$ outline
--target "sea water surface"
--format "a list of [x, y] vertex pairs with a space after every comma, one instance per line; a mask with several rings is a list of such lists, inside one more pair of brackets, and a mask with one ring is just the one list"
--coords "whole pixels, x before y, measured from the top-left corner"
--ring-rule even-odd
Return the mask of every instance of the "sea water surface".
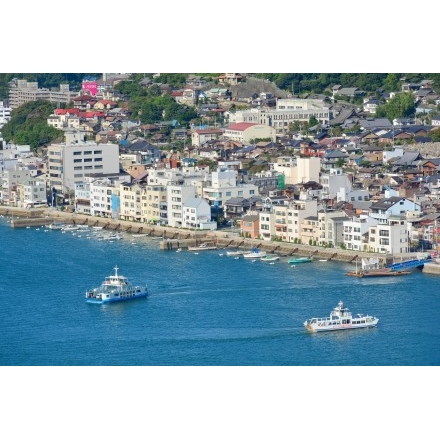
[[[44, 228], [11, 229], [7, 216], [0, 219], [0, 297], [0, 364], [6, 366], [317, 366], [424, 366], [440, 364], [440, 278], [417, 270], [409, 276], [371, 279], [358, 279], [344, 275], [354, 265], [329, 261], [316, 261], [291, 267], [284, 258], [272, 264], [228, 257], [224, 249], [194, 253], [187, 251], [159, 250], [159, 240], [149, 237], [124, 234], [122, 240], [110, 242], [99, 240], [88, 231], [62, 233]], [[149, 294], [147, 298], [105, 305], [85, 303], [85, 289], [99, 286], [106, 276], [113, 274], [115, 266], [135, 284], [148, 284]], [[380, 319], [377, 328], [315, 334], [306, 331], [302, 324], [307, 318], [327, 316], [340, 299], [354, 313], [372, 314]]]

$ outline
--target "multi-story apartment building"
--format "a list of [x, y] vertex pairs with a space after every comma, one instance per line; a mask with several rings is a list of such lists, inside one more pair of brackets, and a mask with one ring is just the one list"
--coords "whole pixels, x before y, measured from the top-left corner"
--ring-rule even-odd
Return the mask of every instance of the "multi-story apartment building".
[[319, 183], [321, 167], [321, 159], [318, 157], [309, 157], [305, 158], [297, 157], [296, 158], [283, 156], [278, 158], [276, 163], [271, 163], [271, 168], [276, 171], [276, 172], [285, 176], [285, 185], [294, 185], [313, 181]]
[[143, 223], [154, 224], [167, 224], [167, 189], [166, 185], [159, 184], [155, 185], [147, 185], [142, 188], [141, 197], [141, 220]]
[[335, 248], [339, 247], [344, 244], [344, 221], [348, 220], [348, 216], [342, 211], [318, 211], [319, 239], [318, 246], [327, 246]]
[[251, 184], [243, 184], [241, 183], [237, 184], [237, 176], [238, 174], [236, 170], [226, 169], [219, 169], [211, 173], [211, 184], [203, 187], [203, 193], [202, 197], [208, 200], [209, 204], [216, 209], [223, 209], [223, 206], [228, 199], [235, 197], [239, 197], [250, 198], [251, 196], [255, 196], [259, 194], [258, 186]]
[[257, 213], [259, 217], [258, 226], [259, 224], [259, 235], [262, 239], [267, 241], [271, 241], [273, 237], [276, 237], [275, 216], [274, 205], [271, 203], [270, 198], [264, 198], [263, 203], [262, 210]]
[[31, 177], [32, 172], [28, 169], [14, 166], [14, 168], [8, 169], [4, 169], [2, 173], [1, 183], [0, 188], [0, 199], [1, 203], [6, 205], [13, 206], [18, 206], [20, 199], [19, 194], [17, 190], [18, 185], [22, 184], [23, 182], [28, 181]]
[[301, 233], [300, 231], [301, 239], [301, 244], [316, 245], [319, 241], [319, 221], [317, 215], [314, 216], [311, 216], [304, 218], [300, 225]]
[[25, 80], [19, 80], [15, 79], [11, 84], [9, 91], [9, 101], [11, 109], [17, 108], [25, 103], [40, 100], [45, 100], [54, 103], [67, 105], [77, 94], [69, 90], [69, 84], [60, 84], [59, 90], [39, 89], [37, 82], [29, 82]]
[[0, 101], [0, 130], [11, 118], [11, 113], [12, 109], [4, 104], [4, 101]]
[[[286, 228], [285, 225], [276, 224], [277, 231], [282, 230], [282, 236], [286, 236], [286, 241], [291, 242], [295, 242], [306, 244], [308, 244], [309, 236], [305, 238], [302, 237], [302, 226], [306, 218], [310, 218], [317, 215], [317, 201], [313, 199], [307, 199], [303, 200], [298, 200], [290, 201], [287, 207]], [[286, 234], [283, 234], [285, 230]]]
[[217, 229], [217, 222], [211, 220], [211, 210], [210, 206], [206, 200], [202, 198], [193, 197], [185, 201], [183, 208], [182, 227], [185, 228], [209, 230], [213, 230]]
[[323, 198], [328, 199], [332, 199], [336, 198], [338, 194], [345, 194], [350, 193], [352, 189], [352, 185], [349, 177], [345, 174], [341, 168], [333, 168], [335, 169], [330, 169], [328, 173], [321, 174], [319, 181], [323, 188], [321, 193]]
[[39, 179], [34, 178], [30, 178], [21, 183], [17, 185], [17, 190], [19, 194], [20, 202], [20, 206], [26, 208], [47, 207], [47, 191], [45, 182]]
[[379, 222], [371, 217], [363, 215], [357, 217], [355, 216], [350, 219], [343, 221], [343, 231], [344, 243], [345, 247], [349, 250], [360, 251], [367, 251], [369, 247], [368, 237], [370, 226], [375, 226]]
[[100, 179], [97, 179], [90, 182], [90, 214], [93, 216], [104, 217], [108, 218], [119, 219], [120, 213], [120, 204], [119, 189], [120, 183], [112, 181], [109, 179], [104, 178]]
[[368, 251], [370, 252], [387, 253], [407, 253], [410, 249], [410, 245], [407, 222], [405, 218], [392, 218], [390, 217], [387, 224], [378, 223], [377, 225], [369, 227], [369, 236]]
[[144, 189], [144, 185], [137, 182], [128, 182], [124, 183], [121, 183], [119, 187], [120, 201], [120, 219], [130, 221], [136, 221], [140, 222], [142, 218], [142, 207], [141, 196]]
[[74, 202], [75, 208], [75, 212], [79, 214], [86, 214], [90, 215], [91, 213], [90, 187], [90, 181], [78, 183], [75, 184], [75, 197]]
[[196, 191], [195, 186], [191, 185], [183, 185], [169, 184], [167, 187], [167, 202], [168, 222], [168, 226], [173, 227], [179, 228], [183, 227], [184, 219], [183, 221], [184, 211], [184, 207], [187, 201], [196, 197]]
[[103, 176], [107, 174], [115, 174], [119, 173], [119, 146], [116, 144], [98, 144], [92, 141], [82, 141], [83, 137], [76, 139], [77, 134], [73, 134], [73, 139], [66, 134], [66, 142], [61, 144], [51, 144], [48, 148], [48, 178], [50, 187], [55, 188], [57, 192], [69, 192], [73, 190], [76, 183], [84, 182], [86, 177], [99, 174]]

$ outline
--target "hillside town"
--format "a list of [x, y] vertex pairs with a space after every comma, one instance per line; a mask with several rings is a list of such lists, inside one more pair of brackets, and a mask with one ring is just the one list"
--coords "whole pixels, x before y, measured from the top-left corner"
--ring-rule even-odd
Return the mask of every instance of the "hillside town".
[[[38, 149], [5, 141], [0, 134], [0, 205], [30, 209], [50, 206], [57, 209], [97, 217], [191, 230], [210, 231], [226, 228], [238, 230], [241, 236], [266, 241], [291, 243], [385, 254], [397, 254], [438, 248], [440, 207], [440, 143], [433, 134], [440, 126], [438, 110], [440, 98], [429, 79], [416, 84], [402, 82], [400, 93], [414, 95], [415, 113], [411, 118], [388, 119], [374, 116], [380, 101], [357, 88], [334, 84], [331, 96], [319, 95], [298, 96], [280, 89], [269, 81], [235, 73], [224, 73], [213, 84], [198, 76], [188, 74], [185, 88], [176, 90], [160, 82], [160, 75], [142, 78], [142, 87], [156, 87], [173, 97], [178, 104], [193, 107], [197, 112], [199, 123], [181, 126], [176, 119], [147, 125], [132, 117], [122, 97], [114, 89], [116, 84], [129, 78], [129, 74], [84, 79], [81, 90], [74, 92], [65, 84], [55, 91], [38, 88], [38, 84], [18, 79], [10, 85], [9, 100], [0, 102], [0, 131], [17, 108], [30, 101], [45, 100], [58, 104], [46, 124], [63, 132], [63, 140]], [[349, 99], [360, 95], [364, 104], [359, 106]], [[383, 95], [383, 100], [392, 99], [394, 94]]]

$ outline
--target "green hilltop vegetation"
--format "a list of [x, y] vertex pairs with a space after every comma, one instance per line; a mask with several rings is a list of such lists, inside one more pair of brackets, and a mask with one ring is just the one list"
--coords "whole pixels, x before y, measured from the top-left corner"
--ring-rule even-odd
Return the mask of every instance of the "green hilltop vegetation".
[[54, 112], [55, 105], [47, 101], [40, 100], [27, 103], [14, 110], [11, 115], [11, 119], [2, 129], [2, 135], [7, 142], [12, 141], [17, 144], [22, 145], [30, 145], [32, 149], [36, 149], [40, 147], [55, 141], [63, 141], [63, 131], [50, 127], [47, 123], [47, 118]]

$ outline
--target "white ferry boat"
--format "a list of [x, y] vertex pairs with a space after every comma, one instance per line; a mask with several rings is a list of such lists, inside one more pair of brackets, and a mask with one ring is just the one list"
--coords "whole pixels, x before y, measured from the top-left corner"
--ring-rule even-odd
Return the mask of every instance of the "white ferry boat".
[[373, 327], [377, 325], [379, 319], [373, 316], [360, 314], [353, 316], [347, 307], [345, 307], [342, 301], [339, 301], [338, 306], [332, 310], [329, 317], [317, 318], [312, 318], [304, 322], [304, 326], [310, 331], [315, 332], [327, 331], [344, 330], [369, 327]]
[[103, 304], [104, 303], [122, 301], [139, 298], [147, 296], [147, 287], [135, 286], [130, 282], [127, 277], [118, 274], [118, 267], [114, 266], [115, 274], [105, 278], [100, 287], [94, 288], [86, 291], [86, 302]]

